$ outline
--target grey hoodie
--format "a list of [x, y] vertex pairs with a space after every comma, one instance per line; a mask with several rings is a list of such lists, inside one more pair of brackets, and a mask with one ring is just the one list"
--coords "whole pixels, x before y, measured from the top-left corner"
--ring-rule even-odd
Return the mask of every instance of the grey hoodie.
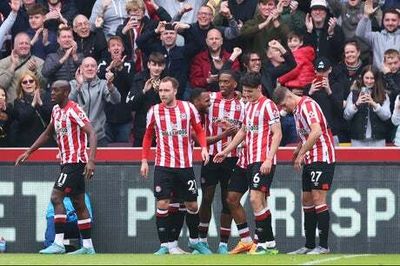
[[97, 77], [89, 82], [84, 82], [80, 88], [78, 89], [77, 81], [75, 80], [70, 81], [71, 87], [71, 91], [69, 97], [72, 100], [78, 103], [83, 109], [86, 113], [96, 133], [99, 140], [105, 138], [105, 126], [106, 122], [105, 107], [107, 102], [114, 104], [120, 103], [121, 99], [121, 96], [117, 88], [113, 87], [112, 92], [108, 89], [106, 80], [102, 80]]

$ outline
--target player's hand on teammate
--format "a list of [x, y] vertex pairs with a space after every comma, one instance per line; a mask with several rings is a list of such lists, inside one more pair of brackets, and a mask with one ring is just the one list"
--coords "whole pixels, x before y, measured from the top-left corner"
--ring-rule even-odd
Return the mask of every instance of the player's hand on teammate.
[[25, 152], [18, 157], [15, 163], [15, 166], [18, 166], [22, 164], [28, 159], [30, 155], [29, 151], [27, 151]]
[[91, 160], [89, 160], [85, 167], [83, 174], [86, 179], [90, 179], [92, 178], [94, 174], [95, 166], [94, 162]]
[[227, 156], [224, 151], [222, 151], [218, 153], [214, 156], [213, 161], [215, 163], [221, 163], [226, 157]]
[[264, 175], [268, 175], [271, 171], [272, 167], [272, 160], [270, 159], [266, 159], [262, 164], [260, 168], [260, 173]]
[[149, 167], [147, 161], [142, 161], [141, 166], [140, 172], [142, 176], [142, 177], [146, 178], [148, 177]]
[[304, 160], [304, 158], [305, 154], [298, 154], [294, 162], [294, 168], [298, 171], [300, 172], [301, 171]]

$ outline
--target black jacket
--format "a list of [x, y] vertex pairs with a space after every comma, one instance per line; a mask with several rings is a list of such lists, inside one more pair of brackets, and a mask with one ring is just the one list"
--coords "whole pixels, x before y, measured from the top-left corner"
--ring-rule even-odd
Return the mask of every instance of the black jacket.
[[83, 57], [87, 57], [89, 56], [94, 58], [98, 62], [103, 58], [107, 57], [107, 41], [102, 30], [103, 29], [97, 29], [93, 32], [90, 32], [90, 35], [86, 38], [82, 38], [80, 37], [76, 34], [74, 34], [74, 38], [76, 42], [78, 47], [77, 51], [79, 52], [77, 53], [81, 53], [85, 56]]

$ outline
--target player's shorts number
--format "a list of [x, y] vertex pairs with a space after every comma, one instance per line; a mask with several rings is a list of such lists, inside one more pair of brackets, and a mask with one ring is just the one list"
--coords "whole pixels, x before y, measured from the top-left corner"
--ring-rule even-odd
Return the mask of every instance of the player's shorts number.
[[322, 173], [322, 171], [312, 171], [311, 174], [311, 181], [314, 182], [318, 182], [320, 177], [321, 177]]
[[256, 173], [253, 178], [253, 182], [254, 184], [258, 184], [260, 181], [259, 173]]
[[189, 180], [187, 183], [189, 187], [189, 191], [196, 191], [197, 189], [197, 185], [195, 181], [196, 180]]
[[61, 173], [59, 179], [57, 181], [57, 185], [60, 187], [62, 187], [64, 184], [66, 180], [67, 176], [67, 174], [65, 173]]

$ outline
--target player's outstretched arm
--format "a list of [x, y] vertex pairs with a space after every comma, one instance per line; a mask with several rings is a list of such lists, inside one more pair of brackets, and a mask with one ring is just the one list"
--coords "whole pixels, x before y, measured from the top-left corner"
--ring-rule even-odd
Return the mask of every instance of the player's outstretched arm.
[[90, 148], [89, 160], [85, 167], [84, 173], [85, 178], [90, 179], [94, 175], [95, 165], [95, 159], [97, 148], [97, 137], [95, 132], [91, 124], [90, 123], [86, 123], [82, 128], [84, 132], [88, 135], [89, 139], [89, 150]]
[[18, 157], [15, 163], [15, 166], [21, 165], [23, 163], [28, 159], [31, 154], [47, 142], [52, 136], [54, 132], [54, 127], [53, 123], [49, 123], [49, 124], [45, 130], [37, 139], [27, 151], [26, 151]]
[[242, 126], [233, 139], [229, 144], [224, 150], [220, 152], [215, 155], [213, 161], [216, 163], [221, 163], [230, 152], [234, 149], [242, 142], [245, 137], [246, 134], [244, 126]]
[[322, 134], [322, 130], [320, 124], [318, 123], [312, 123], [310, 126], [311, 131], [308, 137], [306, 142], [304, 143], [300, 149], [294, 164], [295, 169], [299, 171], [301, 170], [301, 167], [304, 160], [304, 157], [307, 151], [310, 151], [315, 144], [318, 139]]

